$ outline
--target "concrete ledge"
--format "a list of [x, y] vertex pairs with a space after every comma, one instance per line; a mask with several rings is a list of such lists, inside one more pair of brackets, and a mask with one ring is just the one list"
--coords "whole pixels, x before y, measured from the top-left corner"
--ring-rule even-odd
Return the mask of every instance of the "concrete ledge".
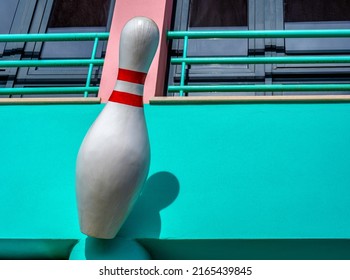
[[150, 105], [192, 105], [196, 104], [200, 105], [209, 104], [242, 104], [246, 103], [250, 104], [263, 103], [346, 103], [350, 102], [350, 95], [301, 95], [299, 96], [216, 96], [182, 97], [153, 97], [150, 101]]
[[99, 104], [102, 100], [98, 97], [90, 97], [86, 98], [82, 97], [62, 98], [55, 98], [0, 98], [0, 105], [44, 105], [55, 104], [53, 105], [60, 104]]
[[63, 259], [61, 260], [69, 259], [70, 254], [73, 248], [78, 241], [79, 240], [73, 239], [0, 239], [0, 259], [15, 260], [54, 260]]
[[140, 245], [137, 241], [132, 239], [124, 238], [117, 237], [113, 239], [100, 239], [89, 237], [84, 237], [77, 244], [72, 251], [69, 259], [72, 260], [147, 260], [151, 259], [149, 254], [142, 245]]
[[350, 239], [201, 239], [184, 240], [166, 239], [142, 239], [137, 241], [151, 254], [152, 259], [161, 260], [350, 260]]

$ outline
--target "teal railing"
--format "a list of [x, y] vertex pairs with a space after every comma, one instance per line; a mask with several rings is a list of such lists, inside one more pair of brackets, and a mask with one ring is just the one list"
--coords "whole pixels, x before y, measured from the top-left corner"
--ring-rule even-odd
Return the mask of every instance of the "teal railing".
[[104, 59], [95, 59], [99, 40], [108, 40], [109, 36], [109, 33], [105, 32], [103, 33], [62, 33], [40, 34], [0, 34], [0, 42], [38, 42], [61, 41], [94, 41], [90, 59], [59, 59], [51, 60], [53, 59], [31, 60], [0, 60], [0, 67], [60, 67], [67, 66], [71, 67], [82, 66], [88, 66], [88, 71], [85, 86], [81, 87], [74, 86], [70, 87], [42, 87], [12, 88], [0, 88], [0, 95], [28, 94], [73, 93], [84, 93], [84, 97], [87, 97], [89, 92], [93, 93], [98, 92], [99, 87], [95, 86], [90, 86], [93, 69], [94, 66], [102, 66], [104, 62]]
[[187, 57], [188, 41], [192, 39], [232, 38], [239, 39], [262, 38], [339, 38], [350, 37], [350, 29], [343, 29], [339, 30], [265, 30], [243, 31], [169, 31], [167, 34], [168, 39], [183, 39], [183, 56], [178, 58], [173, 57], [170, 61], [171, 64], [181, 64], [181, 73], [179, 85], [168, 86], [168, 92], [178, 92], [181, 97], [187, 92], [252, 92], [301, 91], [346, 91], [350, 90], [350, 84], [296, 84], [248, 85], [185, 85], [186, 71], [187, 65], [198, 64], [279, 64], [283, 63], [296, 64], [319, 63], [350, 63], [350, 56], [302, 56], [270, 57]]

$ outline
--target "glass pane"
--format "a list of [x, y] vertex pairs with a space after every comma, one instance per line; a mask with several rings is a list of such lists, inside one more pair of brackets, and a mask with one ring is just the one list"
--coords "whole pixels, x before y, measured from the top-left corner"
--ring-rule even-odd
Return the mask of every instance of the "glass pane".
[[[53, 59], [66, 58], [87, 58], [91, 57], [92, 50], [94, 43], [93, 39], [92, 41], [73, 41], [51, 42], [45, 42], [41, 51], [41, 58]], [[49, 33], [66, 33], [75, 32], [79, 33], [92, 32], [104, 32], [105, 28], [100, 27], [90, 28], [83, 27], [79, 28], [55, 28], [46, 30]], [[99, 43], [96, 55], [97, 57], [101, 54], [102, 50], [102, 45], [103, 44]]]
[[4, 34], [9, 33], [10, 29], [13, 19], [14, 15], [18, 2], [19, 1], [9, 0], [0, 0], [0, 34]]
[[237, 26], [248, 26], [247, 13], [247, 0], [192, 0], [190, 10], [190, 20], [189, 27], [214, 27]]
[[64, 27], [81, 27], [102, 26], [106, 26], [108, 17], [108, 13], [110, 4], [110, 0], [54, 0], [53, 8], [48, 26], [49, 28]]
[[[13, 20], [18, 3], [18, 1], [10, 0], [0, 0], [0, 34], [8, 34], [10, 31]], [[0, 43], [0, 54], [1, 54], [5, 45], [5, 43]]]
[[350, 0], [284, 0], [285, 10], [285, 22], [298, 22], [321, 21], [350, 21]]
[[[336, 52], [341, 53], [350, 51], [350, 38], [287, 38], [285, 40], [286, 52], [289, 53], [331, 53]], [[293, 22], [285, 23], [285, 29], [288, 30], [329, 29], [350, 29], [350, 22], [336, 22]]]

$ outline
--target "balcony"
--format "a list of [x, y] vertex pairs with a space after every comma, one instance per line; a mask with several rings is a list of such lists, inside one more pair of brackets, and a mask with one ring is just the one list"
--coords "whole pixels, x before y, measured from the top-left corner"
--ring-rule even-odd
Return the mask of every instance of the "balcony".
[[[109, 33], [52, 33], [50, 34], [4, 34], [0, 35], [0, 42], [8, 43], [13, 42], [54, 42], [63, 41], [67, 42], [72, 41], [93, 41], [93, 45], [90, 59], [30, 59], [16, 60], [4, 59], [0, 60], [0, 68], [7, 69], [7, 68], [30, 67], [76, 67], [80, 66], [88, 67], [85, 86], [55, 86], [57, 87], [45, 86], [36, 87], [29, 84], [25, 84], [20, 86], [0, 88], [0, 95], [6, 95], [12, 98], [1, 98], [0, 103], [17, 103], [22, 104], [27, 102], [45, 104], [52, 102], [57, 103], [94, 103], [99, 102], [99, 98], [88, 97], [90, 93], [97, 93], [100, 87], [91, 85], [91, 80], [93, 73], [94, 66], [103, 66], [104, 58], [96, 58], [96, 53], [98, 46], [100, 40], [108, 40]], [[53, 98], [49, 96], [67, 94], [75, 94], [75, 97], [63, 98]], [[40, 96], [45, 96], [45, 98], [24, 98], [32, 95]], [[20, 95], [22, 98], [13, 98], [13, 95]], [[52, 77], [51, 83], [55, 83], [55, 77]]]

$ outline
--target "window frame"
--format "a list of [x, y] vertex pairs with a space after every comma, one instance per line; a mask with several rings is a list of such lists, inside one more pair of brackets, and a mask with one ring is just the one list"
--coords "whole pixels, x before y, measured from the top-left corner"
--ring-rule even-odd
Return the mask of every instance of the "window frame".
[[[18, 87], [57, 86], [71, 86], [72, 84], [85, 86], [88, 69], [88, 67], [82, 67], [66, 68], [56, 67], [31, 67], [7, 68], [6, 71], [1, 71], [0, 74], [7, 82], [3, 85], [6, 87]], [[21, 4], [16, 12], [13, 25], [17, 28], [11, 28], [10, 33], [47, 33], [47, 28], [54, 0], [18, 0]], [[41, 42], [29, 42], [25, 43], [6, 43], [6, 49], [9, 52], [15, 48], [16, 54], [11, 56], [11, 60], [32, 59], [37, 59], [41, 56], [45, 43]], [[93, 30], [85, 28], [86, 32], [107, 32], [110, 28], [115, 4], [115, 0], [111, 0], [107, 23], [105, 28], [97, 30]], [[93, 70], [93, 74], [91, 78], [91, 84], [99, 84], [102, 73], [102, 66], [94, 66]], [[102, 58], [106, 55], [107, 41], [99, 41], [97, 52], [95, 58]], [[88, 46], [89, 54], [86, 58], [90, 58], [94, 41], [84, 42], [70, 42], [73, 43], [82, 43]], [[78, 94], [64, 94], [64, 97], [75, 96]], [[74, 28], [63, 32], [70, 33], [67, 31], [77, 32]], [[17, 18], [21, 19], [22, 24], [18, 24]], [[96, 92], [88, 95], [91, 96], [96, 96]], [[12, 95], [13, 98], [19, 95]], [[56, 95], [49, 95], [53, 97]], [[31, 97], [35, 97], [33, 94]]]

